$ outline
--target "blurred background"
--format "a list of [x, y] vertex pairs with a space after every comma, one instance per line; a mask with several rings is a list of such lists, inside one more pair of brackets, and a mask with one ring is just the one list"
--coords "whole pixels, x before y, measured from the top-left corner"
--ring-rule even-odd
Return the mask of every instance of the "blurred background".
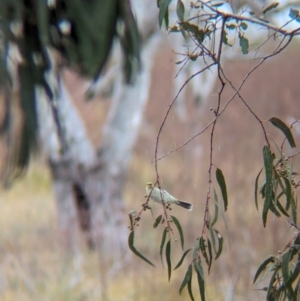
[[[154, 217], [149, 210], [144, 212], [135, 233], [135, 244], [137, 249], [155, 264], [155, 268], [149, 266], [127, 250], [123, 260], [104, 266], [99, 263], [104, 260], [96, 251], [87, 247], [83, 241], [78, 248], [68, 249], [61, 245], [55, 198], [52, 191], [52, 181], [45, 154], [41, 152], [33, 161], [25, 177], [7, 190], [0, 191], [0, 299], [5, 301], [16, 300], [103, 300], [103, 285], [106, 285], [106, 300], [189, 300], [186, 290], [179, 296], [178, 291], [190, 259], [188, 256], [183, 265], [173, 273], [169, 284], [167, 277], [167, 269], [160, 264], [159, 249], [163, 226], [153, 229], [154, 218], [161, 213], [162, 208], [157, 204], [153, 207]], [[275, 254], [284, 248], [294, 234], [287, 224], [285, 218], [278, 219], [269, 215], [266, 229], [262, 224], [261, 211], [256, 210], [254, 202], [254, 181], [263, 164], [262, 153], [264, 138], [260, 125], [236, 96], [218, 121], [214, 137], [213, 164], [222, 170], [226, 180], [229, 201], [228, 210], [224, 215], [228, 228], [228, 232], [220, 216], [216, 227], [224, 237], [224, 249], [220, 258], [213, 264], [210, 275], [206, 275], [208, 300], [244, 300], [263, 299], [265, 293], [252, 285], [254, 275], [261, 262], [270, 254]], [[150, 181], [155, 182], [154, 154], [157, 136], [163, 119], [174, 96], [174, 67], [176, 60], [172, 45], [164, 38], [154, 56], [150, 91], [126, 178], [124, 191], [125, 211], [140, 210], [144, 200], [145, 184]], [[247, 80], [241, 91], [246, 102], [263, 122], [270, 136], [279, 146], [285, 137], [267, 121], [272, 117], [278, 117], [289, 125], [299, 118], [300, 110], [298, 103], [300, 88], [298, 81], [298, 71], [300, 64], [299, 43], [296, 39], [284, 51], [262, 64]], [[184, 146], [158, 162], [158, 170], [162, 187], [180, 199], [194, 204], [193, 211], [187, 212], [180, 208], [173, 208], [172, 214], [181, 221], [185, 237], [185, 249], [193, 247], [202, 230], [208, 181], [210, 129]], [[211, 109], [216, 107], [219, 85], [216, 81], [205, 100], [196, 100], [191, 88], [188, 84], [185, 93], [186, 116], [182, 119], [173, 108], [163, 128], [158, 149], [158, 157], [162, 156], [188, 140], [192, 136], [200, 131], [215, 118]], [[88, 135], [95, 148], [102, 134], [101, 128], [107, 118], [111, 98], [97, 95], [93, 101], [86, 101], [87, 83], [75, 73], [66, 70], [64, 76], [67, 88], [86, 127]], [[223, 67], [231, 81], [237, 85], [256, 64], [256, 60], [245, 60], [227, 59]], [[178, 261], [182, 252], [178, 241], [172, 244], [172, 261], [174, 266]], [[227, 84], [221, 101], [223, 106], [234, 92]], [[292, 129], [297, 146], [299, 142], [300, 129], [296, 123]], [[205, 84], [194, 77], [199, 89]], [[293, 162], [296, 170], [299, 164], [297, 156]], [[293, 150], [285, 149], [288, 155], [297, 152]], [[121, 217], [129, 225], [128, 215]]]

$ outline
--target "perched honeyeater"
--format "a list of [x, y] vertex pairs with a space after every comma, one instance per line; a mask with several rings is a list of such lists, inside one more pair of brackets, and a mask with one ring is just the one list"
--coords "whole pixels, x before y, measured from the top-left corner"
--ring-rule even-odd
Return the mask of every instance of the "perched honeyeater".
[[174, 197], [164, 190], [160, 190], [159, 188], [155, 187], [154, 187], [152, 182], [148, 182], [146, 185], [146, 194], [147, 198], [150, 194], [150, 198], [154, 201], [160, 203], [162, 203], [162, 199], [165, 204], [175, 204], [180, 206], [186, 209], [191, 210], [192, 210], [193, 206], [192, 204], [185, 202], [179, 200]]

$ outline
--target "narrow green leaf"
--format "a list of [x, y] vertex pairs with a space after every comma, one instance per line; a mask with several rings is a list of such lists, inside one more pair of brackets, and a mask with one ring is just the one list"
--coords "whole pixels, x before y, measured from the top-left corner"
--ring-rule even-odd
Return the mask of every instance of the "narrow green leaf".
[[169, 240], [166, 245], [166, 259], [168, 271], [168, 279], [170, 282], [171, 274], [171, 269], [172, 271], [171, 262], [171, 240]]
[[262, 14], [264, 14], [271, 10], [275, 8], [279, 5], [279, 2], [273, 2], [273, 3], [266, 7], [262, 12]]
[[169, 5], [172, 0], [160, 0], [158, 1], [159, 11], [159, 26], [161, 29], [163, 20], [165, 20], [166, 26], [167, 29], [168, 27], [168, 9]]
[[187, 283], [191, 280], [192, 276], [192, 264], [190, 264], [188, 268], [182, 283], [181, 284], [180, 288], [179, 289], [179, 294], [181, 295], [182, 290], [183, 290]]
[[272, 118], [268, 120], [276, 127], [282, 131], [289, 143], [292, 148], [296, 147], [296, 145], [292, 134], [289, 127], [282, 121], [279, 119], [275, 117]]
[[222, 236], [218, 230], [214, 229], [214, 230], [216, 233], [218, 241], [218, 249], [215, 257], [215, 261], [221, 254], [223, 249], [223, 242], [224, 240]]
[[192, 274], [188, 282], [188, 292], [191, 300], [194, 301], [194, 299], [192, 291]]
[[218, 219], [219, 206], [218, 205], [218, 198], [215, 188], [214, 191], [214, 199], [215, 203], [214, 201], [215, 208], [213, 221], [212, 221], [210, 226], [213, 227], [217, 221]]
[[276, 203], [277, 207], [281, 213], [287, 217], [290, 217], [290, 215], [286, 212], [284, 208], [281, 204], [279, 200], [279, 199], [278, 197]]
[[248, 51], [249, 47], [249, 43], [248, 39], [247, 39], [242, 35], [239, 33], [238, 37], [239, 39], [239, 44], [242, 50], [243, 55], [244, 54], [248, 54], [249, 50]]
[[222, 172], [219, 168], [217, 168], [216, 173], [216, 178], [221, 190], [222, 195], [224, 203], [224, 209], [226, 212], [228, 205], [227, 189], [226, 186], [225, 179]]
[[131, 232], [128, 239], [128, 244], [131, 251], [137, 256], [146, 262], [154, 267], [156, 266], [153, 264], [145, 257], [139, 252], [138, 252], [134, 246], [134, 231], [131, 231]]
[[160, 247], [160, 255], [162, 264], [163, 266], [163, 257], [162, 255], [165, 242], [168, 231], [168, 228], [165, 228], [163, 233], [161, 242]]
[[266, 300], [271, 300], [273, 299], [271, 295], [274, 290], [274, 284], [273, 286], [275, 279], [278, 277], [276, 277], [278, 273], [279, 267], [277, 266], [275, 266], [275, 268], [271, 277], [269, 284], [267, 293], [267, 297]]
[[273, 192], [273, 156], [269, 147], [268, 146], [264, 146], [263, 151], [263, 155], [265, 171], [266, 176], [265, 193], [265, 199], [262, 216], [263, 216], [263, 223], [264, 227], [266, 227], [267, 215], [268, 211], [270, 208], [272, 204]]
[[177, 0], [176, 12], [178, 17], [179, 21], [183, 21], [184, 19], [185, 8], [183, 2], [181, 0]]
[[172, 216], [171, 217], [174, 223], [178, 230], [180, 237], [181, 245], [183, 251], [184, 248], [184, 237], [183, 233], [182, 228], [179, 221], [176, 217]]
[[153, 225], [154, 228], [156, 228], [160, 223], [162, 219], [162, 215], [159, 215], [156, 219]]
[[211, 227], [210, 226], [209, 231], [211, 240], [213, 248], [215, 253], [217, 253], [216, 241], [215, 236], [215, 232], [213, 228]]
[[209, 244], [207, 244], [209, 256], [208, 274], [210, 273], [210, 269], [212, 264], [212, 250], [211, 243], [209, 239], [207, 239], [207, 243]]
[[296, 208], [297, 200], [297, 195], [296, 193], [294, 197], [292, 194], [291, 203], [292, 219], [295, 224], [297, 224], [297, 212]]
[[255, 203], [257, 210], [259, 210], [258, 207], [257, 194], [258, 196], [258, 183], [259, 177], [263, 169], [263, 167], [259, 172], [255, 180]]
[[[289, 296], [291, 296], [293, 300], [296, 300], [297, 299], [293, 290], [292, 285], [292, 284], [295, 279], [293, 273], [291, 276], [290, 273], [289, 265], [292, 258], [291, 257], [291, 251], [288, 251], [281, 256], [281, 267], [283, 279], [283, 282], [284, 290], [287, 290]], [[279, 288], [279, 292], [281, 289], [282, 288]]]
[[285, 190], [284, 192], [286, 196], [286, 204], [285, 209], [288, 210], [292, 201], [292, 189], [291, 185], [290, 180], [284, 177], [283, 178], [283, 179], [285, 183], [286, 187], [285, 186]]
[[196, 258], [198, 254], [199, 248], [200, 250], [200, 239], [198, 239], [197, 238], [196, 243], [194, 247], [193, 254], [193, 258]]
[[209, 258], [206, 251], [206, 247], [207, 247], [205, 243], [205, 240], [203, 236], [201, 236], [200, 239], [199, 244], [201, 252], [208, 266], [209, 266]]
[[191, 249], [189, 249], [185, 251], [182, 256], [180, 260], [177, 264], [174, 269], [175, 270], [181, 266], [183, 262], [184, 259], [188, 253]]
[[274, 256], [271, 256], [269, 257], [261, 264], [256, 272], [255, 276], [254, 277], [253, 284], [254, 284], [260, 275], [266, 268], [271, 262], [274, 262]]
[[205, 286], [204, 275], [202, 267], [200, 260], [196, 264], [194, 261], [194, 268], [196, 272], [197, 276], [198, 284], [201, 300], [203, 301], [207, 300], [205, 298]]

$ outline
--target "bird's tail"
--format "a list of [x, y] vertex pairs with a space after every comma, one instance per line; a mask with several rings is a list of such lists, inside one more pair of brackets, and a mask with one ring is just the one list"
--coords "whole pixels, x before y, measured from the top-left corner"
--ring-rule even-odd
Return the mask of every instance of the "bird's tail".
[[179, 199], [177, 204], [182, 207], [189, 210], [190, 212], [192, 210], [193, 206], [193, 205], [187, 202], [179, 201]]

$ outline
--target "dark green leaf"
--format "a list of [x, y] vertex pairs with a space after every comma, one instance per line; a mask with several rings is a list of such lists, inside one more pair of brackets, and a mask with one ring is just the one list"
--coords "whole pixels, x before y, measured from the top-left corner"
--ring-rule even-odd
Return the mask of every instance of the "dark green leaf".
[[154, 228], [156, 228], [160, 223], [162, 219], [162, 215], [159, 215], [156, 219], [153, 225]]
[[299, 10], [297, 10], [293, 8], [291, 8], [289, 13], [289, 17], [293, 19], [298, 22], [300, 22], [300, 15]]
[[207, 239], [207, 243], [209, 258], [209, 264], [208, 273], [210, 273], [210, 269], [212, 264], [212, 250], [211, 243], [209, 239]]
[[260, 275], [266, 268], [269, 264], [269, 263], [274, 262], [274, 256], [271, 256], [267, 258], [259, 267], [256, 273], [254, 278], [253, 282], [254, 284]]
[[218, 241], [218, 249], [215, 257], [215, 261], [221, 254], [223, 249], [223, 240], [224, 240], [222, 236], [218, 230], [214, 229], [214, 230], [216, 233]]
[[279, 2], [273, 2], [273, 3], [266, 7], [262, 12], [262, 14], [264, 14], [271, 10], [275, 8], [279, 5]]
[[286, 187], [284, 192], [286, 195], [286, 203], [285, 210], [288, 210], [290, 206], [292, 199], [292, 190], [290, 180], [284, 177], [283, 177]]
[[191, 249], [189, 249], [185, 251], [182, 256], [180, 260], [177, 264], [174, 269], [175, 270], [181, 266], [185, 257]]
[[238, 37], [239, 39], [239, 44], [242, 50], [243, 55], [244, 54], [248, 54], [249, 50], [249, 43], [248, 39], [244, 38], [246, 37], [244, 36], [239, 33]]
[[287, 251], [289, 252], [284, 253], [281, 258], [281, 265], [283, 280], [283, 284], [278, 290], [279, 292], [283, 290], [287, 290], [288, 295], [293, 298], [292, 299], [292, 300], [296, 300], [297, 299], [293, 290], [292, 285], [299, 273], [299, 269], [296, 267], [294, 271], [297, 270], [296, 273], [294, 273], [290, 274], [289, 265], [292, 258], [291, 253], [291, 251]]
[[201, 235], [199, 243], [201, 252], [208, 266], [210, 266], [210, 260], [207, 254], [206, 249], [207, 246], [206, 246], [204, 237], [202, 236]]
[[137, 256], [146, 262], [154, 267], [156, 266], [153, 264], [145, 257], [139, 252], [138, 252], [134, 246], [134, 231], [131, 231], [131, 232], [128, 239], [128, 244], [131, 251]]
[[184, 19], [185, 8], [183, 2], [181, 0], [177, 0], [176, 12], [178, 17], [179, 21], [183, 21]]
[[284, 122], [279, 119], [275, 117], [272, 118], [268, 120], [276, 127], [282, 131], [289, 143], [292, 148], [296, 147], [296, 145], [292, 134], [289, 128]]
[[163, 233], [161, 242], [160, 247], [160, 255], [162, 264], [163, 266], [163, 257], [162, 255], [165, 242], [167, 233], [168, 233], [168, 228], [165, 228]]
[[166, 245], [166, 259], [168, 271], [168, 279], [170, 282], [171, 274], [171, 256], [170, 258], [171, 254], [171, 241], [169, 240]]
[[179, 293], [180, 295], [182, 291], [186, 285], [190, 280], [192, 277], [192, 264], [190, 264], [188, 268], [182, 283], [179, 289]]
[[267, 298], [265, 299], [270, 300], [274, 299], [272, 298], [272, 294], [274, 291], [274, 284], [273, 286], [275, 279], [278, 277], [276, 277], [278, 273], [279, 267], [277, 266], [275, 266], [275, 268], [271, 277], [269, 284], [267, 294]]
[[194, 262], [194, 268], [196, 272], [197, 276], [198, 284], [200, 295], [202, 301], [205, 301], [205, 287], [204, 274], [201, 263], [200, 259], [199, 259], [195, 261]]
[[281, 204], [279, 200], [279, 197], [276, 202], [276, 204], [280, 212], [287, 217], [291, 217], [290, 216], [285, 210]]
[[180, 237], [181, 245], [183, 251], [184, 248], [184, 237], [182, 229], [179, 221], [176, 217], [172, 216], [171, 217], [178, 230]]
[[228, 42], [227, 32], [224, 30], [222, 33], [222, 42], [226, 45], [230, 45], [231, 46]]
[[215, 208], [213, 221], [212, 221], [210, 226], [213, 227], [217, 221], [218, 217], [218, 209], [219, 211], [218, 202], [218, 198], [215, 188], [214, 190], [214, 199], [215, 203], [214, 201]]
[[297, 194], [294, 195], [296, 196], [292, 196], [291, 201], [291, 207], [292, 215], [292, 219], [295, 224], [297, 224], [297, 209], [296, 211], [297, 207], [296, 209], [297, 199]]
[[163, 20], [165, 20], [166, 28], [168, 28], [168, 9], [169, 5], [172, 0], [160, 0], [158, 1], [159, 9], [159, 27], [161, 28]]
[[258, 204], [257, 197], [258, 187], [258, 183], [259, 177], [263, 169], [263, 167], [258, 174], [255, 180], [255, 204], [258, 211]]
[[226, 186], [225, 179], [222, 172], [219, 168], [217, 168], [216, 173], [216, 178], [221, 190], [222, 195], [224, 203], [224, 209], [226, 212], [228, 205], [227, 189]]
[[272, 204], [273, 192], [273, 156], [269, 147], [268, 146], [264, 146], [263, 151], [264, 164], [266, 177], [265, 192], [265, 200], [263, 210], [263, 223], [264, 227], [266, 226], [267, 216], [268, 211], [270, 208]]
[[188, 292], [191, 300], [194, 301], [194, 299], [192, 291], [192, 274], [188, 282]]
[[240, 25], [240, 27], [244, 30], [246, 30], [248, 28], [248, 24], [244, 22], [243, 21]]

